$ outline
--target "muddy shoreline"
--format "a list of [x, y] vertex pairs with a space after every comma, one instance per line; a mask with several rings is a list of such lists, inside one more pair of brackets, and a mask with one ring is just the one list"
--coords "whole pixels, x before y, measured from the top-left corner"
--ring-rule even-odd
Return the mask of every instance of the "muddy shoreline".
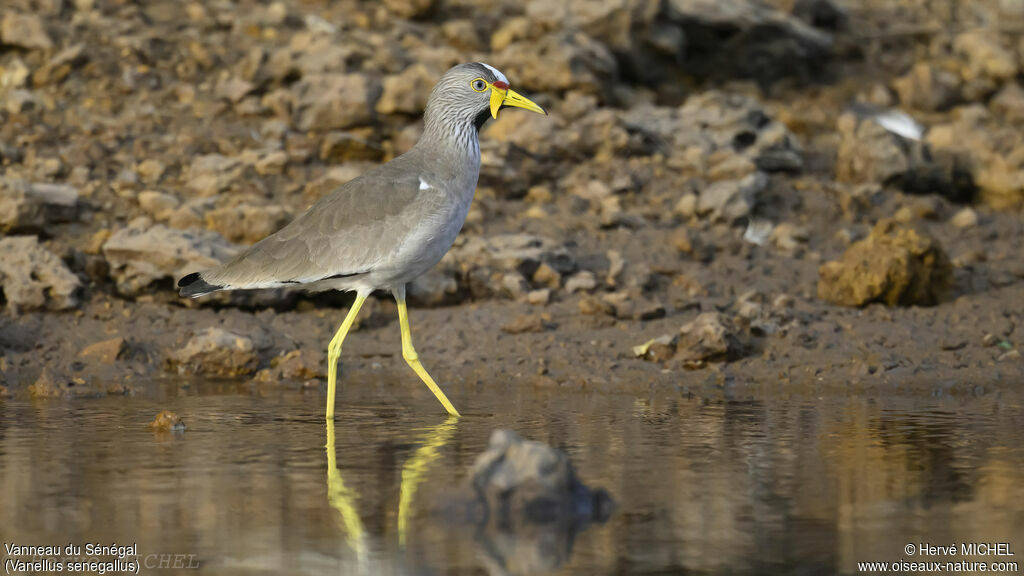
[[[767, 387], [797, 390], [982, 394], [1024, 382], [1020, 327], [1024, 319], [1024, 130], [1024, 41], [974, 21], [952, 30], [927, 28], [948, 15], [919, 8], [900, 15], [928, 33], [883, 35], [887, 11], [868, 2], [749, 3], [742, 21], [721, 23], [699, 2], [677, 1], [666, 15], [608, 2], [593, 12], [569, 2], [566, 16], [516, 8], [509, 2], [387, 2], [376, 8], [356, 3], [229, 2], [212, 5], [154, 2], [144, 7], [104, 0], [44, 3], [17, 0], [6, 14], [0, 51], [0, 204], [0, 287], [0, 397], [86, 397], [151, 393], [158, 381], [216, 379], [251, 387], [290, 386], [324, 389], [327, 342], [344, 316], [348, 296], [265, 291], [182, 301], [172, 290], [177, 277], [218, 261], [288, 222], [324, 192], [409, 148], [419, 134], [423, 93], [447, 66], [468, 59], [487, 59], [553, 114], [545, 119], [507, 113], [481, 131], [483, 166], [475, 205], [451, 254], [410, 289], [412, 334], [425, 365], [464, 407], [496, 381], [530, 386], [642, 394], [654, 386], [713, 392]], [[386, 294], [370, 300], [342, 353], [342, 383], [380, 381], [418, 404], [427, 398], [401, 359], [395, 306]], [[920, 123], [920, 140], [885, 127], [894, 110]], [[733, 59], [713, 65], [702, 54], [720, 47]], [[998, 2], [974, 3], [976, 14], [1000, 15]], [[537, 31], [522, 23], [546, 21]]]

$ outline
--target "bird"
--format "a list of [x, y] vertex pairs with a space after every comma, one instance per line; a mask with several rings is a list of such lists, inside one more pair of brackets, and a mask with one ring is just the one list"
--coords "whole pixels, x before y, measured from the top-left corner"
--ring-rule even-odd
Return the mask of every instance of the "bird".
[[421, 138], [409, 151], [370, 170], [329, 192], [287, 225], [217, 267], [185, 275], [178, 280], [179, 296], [195, 298], [218, 291], [289, 287], [296, 287], [312, 291], [336, 290], [355, 293], [355, 300], [328, 346], [328, 381], [326, 419], [334, 421], [337, 369], [343, 343], [367, 297], [377, 290], [390, 291], [397, 303], [403, 358], [452, 417], [460, 415], [422, 364], [413, 345], [406, 303], [407, 285], [439, 262], [451, 247], [463, 225], [474, 196], [480, 169], [479, 131], [490, 118], [497, 119], [502, 108], [520, 108], [547, 116], [545, 109], [512, 89], [506, 76], [496, 68], [480, 61], [456, 65], [442, 75], [426, 101]]

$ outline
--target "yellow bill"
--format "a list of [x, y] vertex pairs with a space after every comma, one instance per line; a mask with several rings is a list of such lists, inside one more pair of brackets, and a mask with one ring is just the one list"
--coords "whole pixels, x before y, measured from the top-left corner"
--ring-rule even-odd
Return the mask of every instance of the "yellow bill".
[[546, 111], [541, 107], [527, 98], [508, 88], [502, 88], [494, 84], [491, 85], [490, 109], [493, 118], [497, 120], [499, 111], [502, 106], [518, 107], [538, 113], [546, 115]]

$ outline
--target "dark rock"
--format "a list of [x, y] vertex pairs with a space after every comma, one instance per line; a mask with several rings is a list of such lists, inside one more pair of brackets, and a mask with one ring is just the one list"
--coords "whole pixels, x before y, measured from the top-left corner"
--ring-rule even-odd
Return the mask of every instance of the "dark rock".
[[694, 320], [681, 327], [676, 352], [676, 359], [680, 360], [687, 368], [696, 368], [704, 366], [708, 362], [722, 361], [734, 359], [740, 355], [741, 347], [736, 330], [731, 321], [718, 312], [707, 312], [701, 314]]

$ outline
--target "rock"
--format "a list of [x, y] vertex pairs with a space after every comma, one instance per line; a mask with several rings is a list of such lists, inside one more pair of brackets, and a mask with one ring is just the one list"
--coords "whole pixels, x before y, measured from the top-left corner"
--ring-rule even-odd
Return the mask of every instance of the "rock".
[[205, 214], [205, 221], [207, 228], [214, 230], [230, 242], [252, 244], [275, 232], [288, 223], [291, 217], [290, 213], [280, 206], [259, 206], [248, 204], [242, 204], [235, 206], [213, 209]]
[[242, 162], [236, 158], [231, 158], [218, 154], [209, 154], [195, 159], [188, 169], [186, 186], [200, 196], [206, 197], [215, 195], [225, 190], [241, 177], [243, 168]]
[[546, 288], [542, 289], [534, 290], [528, 292], [526, 298], [528, 303], [532, 305], [545, 305], [549, 303], [551, 298], [551, 290]]
[[796, 0], [792, 10], [792, 14], [813, 27], [833, 31], [837, 31], [845, 28], [848, 20], [848, 13], [846, 9], [832, 0]]
[[734, 326], [723, 315], [717, 312], [707, 312], [701, 314], [694, 320], [681, 327], [675, 358], [682, 361], [685, 366], [691, 368], [702, 367], [706, 362], [721, 361], [734, 359], [741, 353], [741, 348]]
[[597, 280], [593, 272], [586, 270], [581, 270], [567, 279], [565, 286], [566, 293], [572, 294], [578, 292], [590, 292], [597, 288]]
[[166, 170], [166, 165], [160, 160], [150, 158], [139, 163], [136, 170], [143, 181], [149, 184], [155, 184], [159, 182]]
[[96, 398], [106, 396], [106, 391], [90, 379], [88, 380], [81, 377], [72, 377], [61, 371], [48, 366], [43, 368], [42, 372], [35, 382], [29, 386], [28, 391], [31, 398]]
[[[831, 56], [833, 40], [827, 33], [811, 27], [793, 16], [757, 0], [667, 0], [663, 14], [654, 21], [662, 25], [669, 23], [679, 27], [685, 39], [682, 61], [677, 64], [690, 75], [711, 79], [749, 78], [765, 84], [773, 83], [780, 78], [793, 77], [804, 79], [818, 78]], [[647, 75], [658, 72], [660, 68], [648, 66]]]
[[33, 309], [64, 310], [76, 307], [79, 303], [76, 294], [81, 286], [79, 279], [71, 272], [60, 258], [39, 244], [35, 236], [13, 236], [0, 239], [0, 289], [6, 302], [7, 310], [16, 315]]
[[360, 131], [333, 131], [324, 135], [320, 148], [319, 155], [321, 159], [331, 162], [378, 161], [382, 158], [384, 151], [379, 142], [374, 139], [372, 130]]
[[119, 359], [126, 349], [126, 343], [124, 337], [117, 337], [110, 339], [94, 343], [87, 346], [80, 351], [78, 355], [79, 359], [92, 361], [104, 364], [109, 364], [114, 362]]
[[138, 197], [139, 206], [145, 212], [156, 220], [165, 220], [169, 218], [174, 211], [180, 206], [181, 202], [176, 196], [158, 191], [147, 190], [140, 193]]
[[563, 33], [550, 34], [537, 39], [512, 43], [495, 55], [493, 64], [503, 71], [509, 78], [514, 78], [517, 86], [529, 91], [556, 93], [572, 89], [597, 94], [605, 94], [618, 72], [616, 60], [607, 47], [584, 33], [567, 31]]
[[967, 98], [977, 99], [992, 93], [1004, 82], [1015, 77], [1020, 69], [1014, 54], [1002, 45], [1000, 35], [981, 29], [959, 33], [953, 40], [953, 51], [966, 60], [966, 66], [961, 72], [967, 87]]
[[738, 181], [730, 180], [715, 182], [701, 192], [698, 200], [697, 213], [703, 216], [708, 216], [712, 221], [732, 223], [749, 216], [757, 202], [758, 196], [768, 187], [768, 177], [762, 172], [756, 172]]
[[113, 234], [103, 245], [102, 251], [110, 266], [112, 276], [117, 282], [118, 291], [124, 295], [135, 296], [146, 290], [153, 281], [172, 279], [187, 273], [217, 265], [234, 254], [235, 250], [218, 234], [212, 232], [175, 230], [162, 225], [152, 225], [148, 218], [138, 218]]
[[33, 74], [33, 82], [35, 86], [60, 83], [67, 78], [73, 69], [82, 65], [88, 60], [85, 52], [86, 44], [79, 43], [62, 50], [56, 54]]
[[839, 261], [826, 262], [819, 270], [818, 297], [833, 303], [848, 306], [863, 306], [872, 302], [880, 302], [890, 305], [935, 305], [947, 296], [952, 284], [952, 269], [948, 258], [937, 241], [923, 232], [902, 226], [891, 220], [883, 220], [878, 223], [867, 238], [850, 246]]
[[184, 348], [173, 352], [167, 358], [167, 366], [181, 375], [200, 375], [216, 377], [234, 377], [252, 374], [260, 362], [254, 342], [250, 338], [235, 334], [218, 327], [211, 327], [200, 332], [191, 338]]
[[149, 425], [149, 428], [158, 432], [183, 432], [186, 426], [182, 418], [175, 413], [168, 410], [162, 410]]
[[622, 113], [622, 120], [632, 129], [644, 132], [647, 138], [665, 143], [664, 152], [673, 154], [670, 163], [697, 176], [709, 176], [712, 171], [707, 166], [713, 159], [723, 176], [749, 169], [742, 159], [729, 159], [730, 155], [738, 155], [752, 161], [757, 168], [766, 172], [799, 172], [803, 166], [802, 149], [796, 136], [782, 123], [770, 117], [763, 104], [756, 99], [742, 94], [712, 90], [691, 95], [679, 109], [637, 106]]
[[456, 271], [441, 265], [432, 268], [422, 275], [413, 280], [408, 286], [408, 295], [410, 300], [420, 305], [431, 307], [457, 303], [462, 300]]
[[53, 46], [53, 42], [47, 33], [39, 16], [32, 14], [19, 14], [8, 11], [0, 22], [0, 43], [26, 49], [50, 50]]
[[652, 339], [642, 344], [633, 347], [632, 351], [635, 357], [650, 361], [660, 362], [668, 360], [676, 354], [677, 337], [670, 335], [665, 335]]
[[870, 182], [879, 183], [888, 183], [907, 174], [916, 166], [920, 166], [926, 163], [923, 149], [919, 144], [896, 135], [885, 128], [873, 118], [860, 118], [854, 113], [848, 112], [839, 117], [838, 124], [840, 142], [837, 153], [836, 179], [843, 182], [860, 183]]
[[512, 321], [501, 327], [503, 331], [510, 334], [533, 333], [543, 332], [545, 329], [545, 324], [542, 317], [536, 314], [525, 314], [516, 316]]
[[919, 62], [913, 66], [905, 76], [898, 78], [892, 82], [893, 87], [899, 96], [900, 103], [908, 107], [929, 111], [938, 111], [945, 110], [951, 107], [961, 98], [960, 89], [960, 79], [952, 72], [939, 68], [928, 62]]
[[389, 76], [383, 80], [381, 96], [376, 105], [376, 111], [381, 114], [397, 114], [417, 115], [422, 113], [425, 108], [427, 99], [439, 75], [436, 71], [432, 70], [421, 64], [413, 64], [398, 74]]
[[452, 250], [453, 259], [462, 269], [489, 268], [496, 270], [516, 270], [525, 277], [532, 277], [543, 262], [560, 274], [567, 274], [575, 271], [576, 264], [574, 258], [564, 246], [544, 237], [527, 234], [505, 234], [487, 238], [481, 237], [470, 237], [465, 244]]
[[435, 4], [435, 0], [383, 0], [383, 5], [391, 12], [399, 18], [410, 19], [423, 17], [433, 9]]
[[611, 514], [612, 501], [604, 490], [592, 490], [581, 483], [565, 453], [539, 442], [523, 440], [517, 433], [507, 430], [497, 430], [492, 433], [488, 449], [476, 458], [470, 472], [471, 482], [480, 504], [485, 508], [489, 524], [511, 528], [532, 524], [603, 521]]
[[979, 219], [977, 212], [971, 208], [967, 207], [957, 212], [950, 220], [950, 224], [957, 228], [962, 229], [972, 228], [978, 225]]
[[256, 375], [255, 380], [259, 382], [270, 383], [277, 383], [283, 381], [293, 381], [306, 382], [325, 377], [326, 363], [320, 354], [306, 350], [292, 350], [285, 354], [271, 359], [269, 368], [262, 370]]
[[55, 223], [72, 221], [76, 218], [79, 195], [77, 190], [72, 186], [57, 184], [30, 183], [24, 180], [0, 177], [0, 232], [9, 233], [13, 232], [42, 230]]
[[296, 85], [294, 89], [297, 95], [296, 110], [293, 117], [293, 122], [298, 129], [306, 131], [311, 130], [322, 131], [346, 128], [368, 124], [372, 118], [378, 91], [367, 76], [360, 74], [316, 74], [303, 77]]

